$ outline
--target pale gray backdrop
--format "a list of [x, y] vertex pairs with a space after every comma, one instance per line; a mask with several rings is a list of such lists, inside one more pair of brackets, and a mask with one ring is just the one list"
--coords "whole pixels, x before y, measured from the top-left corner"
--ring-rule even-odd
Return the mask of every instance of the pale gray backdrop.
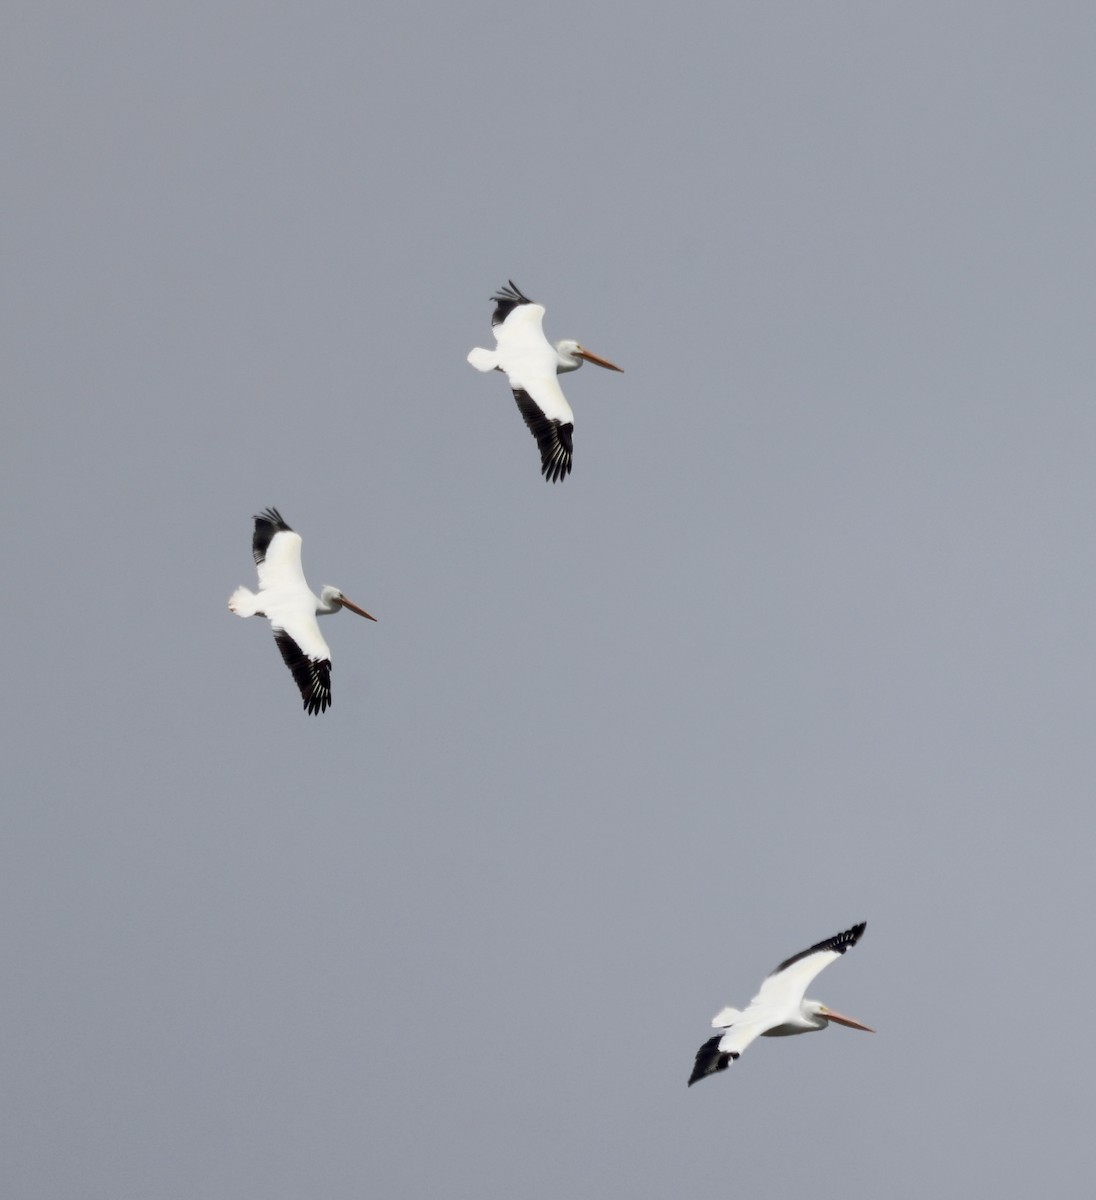
[[[5, 1195], [30, 1200], [236, 1200], [733, 1196], [852, 1199], [1058, 1195], [1092, 1177], [1093, 642], [1096, 8], [1088, 3], [194, 3], [12, 3], [2, 21], [6, 623], [0, 985]], [[550, 488], [502, 377], [477, 375], [463, 360], [472, 344], [490, 345], [488, 296], [509, 277], [546, 306], [549, 335], [578, 337], [627, 369], [567, 377], [578, 419], [574, 476]], [[302, 534], [310, 582], [338, 584], [381, 619], [327, 621], [335, 662], [333, 711], [308, 719], [264, 623], [231, 618], [224, 601], [237, 583], [253, 584], [251, 514], [273, 503]], [[686, 1090], [692, 1058], [717, 1007], [744, 1002], [779, 959], [864, 918], [867, 936], [811, 991], [880, 1030], [759, 1043], [727, 1074]]]

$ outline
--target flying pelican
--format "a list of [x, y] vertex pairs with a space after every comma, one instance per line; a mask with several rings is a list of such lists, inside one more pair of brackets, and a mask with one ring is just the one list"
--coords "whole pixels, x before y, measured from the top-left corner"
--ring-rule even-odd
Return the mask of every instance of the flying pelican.
[[311, 714], [323, 713], [331, 703], [331, 653], [318, 627], [317, 616], [332, 614], [344, 608], [370, 620], [377, 620], [348, 599], [336, 587], [324, 586], [318, 597], [311, 591], [304, 577], [301, 560], [301, 537], [286, 524], [277, 509], [269, 508], [254, 517], [252, 548], [258, 572], [259, 592], [255, 594], [245, 587], [238, 587], [228, 600], [229, 610], [241, 617], [264, 616], [270, 620], [277, 645], [300, 690], [306, 711]]
[[529, 300], [511, 281], [490, 299], [497, 305], [492, 318], [492, 328], [498, 343], [494, 351], [476, 347], [468, 354], [468, 362], [480, 371], [501, 370], [507, 374], [516, 402], [528, 428], [536, 439], [541, 453], [542, 473], [547, 481], [555, 482], [564, 478], [572, 469], [574, 415], [557, 381], [557, 374], [577, 370], [585, 360], [614, 371], [623, 371], [618, 366], [588, 351], [576, 341], [569, 339], [550, 344], [541, 329], [545, 308]]
[[759, 1036], [785, 1036], [824, 1029], [830, 1021], [869, 1032], [873, 1030], [857, 1021], [834, 1012], [820, 1002], [804, 998], [806, 988], [820, 972], [858, 942], [867, 924], [862, 922], [785, 960], [764, 980], [759, 991], [745, 1011], [726, 1006], [711, 1021], [712, 1027], [726, 1031], [706, 1041], [698, 1051], [688, 1087], [709, 1075], [725, 1070]]

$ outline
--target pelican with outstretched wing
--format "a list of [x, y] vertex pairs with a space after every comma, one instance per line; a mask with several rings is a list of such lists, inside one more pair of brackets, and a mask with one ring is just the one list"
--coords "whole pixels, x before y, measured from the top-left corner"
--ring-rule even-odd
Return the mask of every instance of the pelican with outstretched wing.
[[875, 1032], [860, 1022], [837, 1013], [818, 1001], [805, 998], [806, 989], [820, 972], [858, 942], [867, 926], [862, 922], [785, 960], [764, 980], [758, 993], [744, 1011], [727, 1006], [712, 1019], [712, 1027], [723, 1031], [704, 1043], [698, 1051], [688, 1085], [726, 1069], [759, 1036], [784, 1036], [822, 1030], [831, 1022], [870, 1032]]
[[257, 594], [242, 586], [234, 591], [228, 602], [229, 610], [242, 617], [263, 616], [270, 620], [276, 643], [300, 690], [306, 711], [312, 715], [324, 712], [331, 704], [331, 652], [319, 629], [317, 617], [335, 613], [345, 608], [369, 620], [377, 619], [348, 599], [338, 588], [325, 585], [318, 596], [311, 591], [304, 576], [301, 558], [302, 538], [286, 524], [277, 509], [270, 508], [255, 516], [252, 548], [258, 574], [259, 590]]
[[617, 372], [623, 369], [591, 352], [576, 341], [567, 338], [553, 345], [545, 336], [542, 327], [545, 309], [524, 296], [512, 281], [491, 298], [497, 306], [491, 320], [498, 346], [493, 351], [477, 347], [468, 354], [468, 361], [477, 369], [485, 372], [497, 369], [506, 373], [521, 415], [539, 445], [544, 479], [553, 483], [563, 479], [572, 470], [574, 414], [559, 385], [557, 375], [576, 370], [586, 361]]

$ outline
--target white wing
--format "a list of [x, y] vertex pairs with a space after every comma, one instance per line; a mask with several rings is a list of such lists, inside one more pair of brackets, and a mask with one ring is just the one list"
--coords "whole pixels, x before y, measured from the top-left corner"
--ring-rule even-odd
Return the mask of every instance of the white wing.
[[549, 375], [526, 378], [520, 388], [514, 381], [514, 375], [509, 376], [515, 391], [522, 390], [527, 393], [547, 419], [557, 421], [562, 425], [574, 424], [573, 412], [558, 383], [554, 367]]
[[281, 630], [288, 634], [302, 653], [312, 660], [331, 660], [331, 652], [320, 631], [314, 607], [309, 596], [307, 604], [287, 599], [265, 604], [265, 611], [276, 633]]
[[784, 1009], [798, 1008], [812, 980], [828, 965], [840, 956], [836, 951], [821, 951], [797, 962], [792, 966], [768, 976], [763, 982], [758, 993], [751, 1001], [750, 1009], [756, 1006], [772, 1006]]
[[866, 923], [860, 923], [793, 956], [782, 963], [764, 980], [758, 993], [751, 1002], [751, 1009], [754, 1005], [788, 1009], [798, 1009], [808, 986], [825, 967], [840, 957], [852, 946], [856, 944], [866, 927]]
[[265, 551], [264, 560], [256, 565], [260, 589], [284, 589], [291, 590], [302, 588], [308, 590], [303, 571], [301, 555], [302, 538], [297, 532], [289, 530], [277, 532], [271, 539]]

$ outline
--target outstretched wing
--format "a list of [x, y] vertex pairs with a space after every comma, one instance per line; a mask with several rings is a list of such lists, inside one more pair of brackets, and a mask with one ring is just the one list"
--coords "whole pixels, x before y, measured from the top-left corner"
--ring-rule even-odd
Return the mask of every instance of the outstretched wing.
[[689, 1086], [701, 1079], [727, 1069], [753, 1041], [764, 1034], [771, 1024], [770, 1014], [764, 1010], [756, 1011], [747, 1010], [744, 1014], [735, 1012], [732, 1024], [722, 1033], [716, 1035], [705, 1042], [697, 1052], [694, 1068], [689, 1080]]
[[514, 389], [514, 397], [526, 425], [537, 441], [541, 456], [542, 472], [546, 480], [554, 483], [566, 477], [572, 469], [573, 445], [572, 441], [573, 421], [565, 421], [547, 416], [525, 389]]
[[764, 980], [751, 1005], [793, 1006], [799, 1004], [811, 982], [825, 967], [837, 959], [858, 942], [866, 927], [866, 922], [862, 922], [785, 960]]
[[288, 591], [307, 590], [301, 559], [302, 538], [286, 524], [276, 509], [270, 508], [255, 517], [252, 549], [257, 568], [260, 590], [271, 588], [284, 588]]
[[329, 657], [315, 658], [308, 656], [286, 631], [275, 627], [274, 636], [284, 661], [291, 671], [302, 696], [305, 710], [311, 715], [317, 715], [325, 711], [331, 704], [331, 662]]

